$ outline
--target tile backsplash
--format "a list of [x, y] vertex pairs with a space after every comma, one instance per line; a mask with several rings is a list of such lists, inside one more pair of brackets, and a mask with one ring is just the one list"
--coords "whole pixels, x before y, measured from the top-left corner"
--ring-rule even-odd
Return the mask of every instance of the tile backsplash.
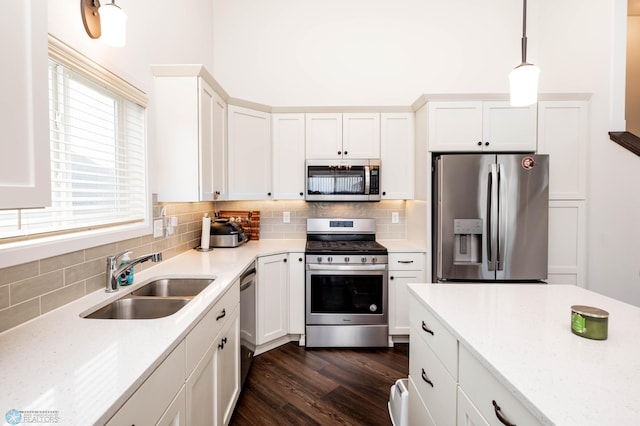
[[[294, 201], [221, 201], [196, 203], [157, 203], [153, 205], [153, 219], [161, 218], [163, 207], [167, 217], [176, 216], [179, 222], [172, 235], [155, 238], [151, 235], [126, 240], [0, 269], [0, 332], [9, 329], [95, 291], [102, 290], [105, 284], [105, 271], [106, 257], [128, 249], [132, 250], [132, 258], [150, 252], [161, 251], [165, 260], [198, 246], [201, 230], [201, 219], [204, 214], [222, 210], [259, 210], [261, 218], [260, 229], [260, 239], [304, 239], [306, 235], [306, 219], [312, 217], [371, 217], [377, 219], [377, 239], [406, 239], [405, 201], [384, 201], [377, 203], [333, 203]], [[399, 212], [399, 224], [391, 223], [391, 212]], [[136, 270], [143, 270], [153, 264], [146, 262], [136, 266]], [[283, 212], [290, 212], [290, 223], [283, 223]]]

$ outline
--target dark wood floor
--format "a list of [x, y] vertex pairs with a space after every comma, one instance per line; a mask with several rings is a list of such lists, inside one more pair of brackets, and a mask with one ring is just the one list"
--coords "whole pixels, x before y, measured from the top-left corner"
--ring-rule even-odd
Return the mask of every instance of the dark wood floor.
[[391, 387], [398, 378], [405, 378], [408, 374], [408, 344], [396, 344], [395, 348], [363, 349], [306, 349], [293, 342], [255, 357], [254, 361], [230, 424], [234, 426], [257, 425], [392, 425], [388, 414], [387, 403]]

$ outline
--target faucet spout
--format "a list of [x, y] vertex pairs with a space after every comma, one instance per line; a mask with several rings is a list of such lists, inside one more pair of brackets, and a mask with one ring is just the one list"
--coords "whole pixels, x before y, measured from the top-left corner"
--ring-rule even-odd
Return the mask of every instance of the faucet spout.
[[123, 272], [137, 264], [145, 262], [149, 260], [153, 262], [158, 262], [162, 260], [162, 253], [160, 252], [147, 254], [133, 259], [128, 263], [117, 268], [117, 259], [127, 251], [125, 251], [117, 255], [107, 257], [106, 292], [114, 292], [118, 290], [118, 284], [117, 277]]

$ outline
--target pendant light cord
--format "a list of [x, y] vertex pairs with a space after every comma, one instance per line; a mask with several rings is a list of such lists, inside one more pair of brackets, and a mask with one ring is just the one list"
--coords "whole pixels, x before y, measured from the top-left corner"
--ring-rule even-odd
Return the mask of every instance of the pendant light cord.
[[526, 30], [527, 4], [527, 0], [523, 0], [523, 33], [521, 42], [522, 54], [522, 64], [526, 64], [527, 39], [526, 34]]

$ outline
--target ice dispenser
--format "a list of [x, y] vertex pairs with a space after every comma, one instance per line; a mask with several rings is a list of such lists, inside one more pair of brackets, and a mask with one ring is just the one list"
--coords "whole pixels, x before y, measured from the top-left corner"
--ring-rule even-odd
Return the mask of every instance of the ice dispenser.
[[482, 219], [454, 219], [454, 264], [467, 263], [480, 263], [482, 260], [482, 243], [483, 223]]

